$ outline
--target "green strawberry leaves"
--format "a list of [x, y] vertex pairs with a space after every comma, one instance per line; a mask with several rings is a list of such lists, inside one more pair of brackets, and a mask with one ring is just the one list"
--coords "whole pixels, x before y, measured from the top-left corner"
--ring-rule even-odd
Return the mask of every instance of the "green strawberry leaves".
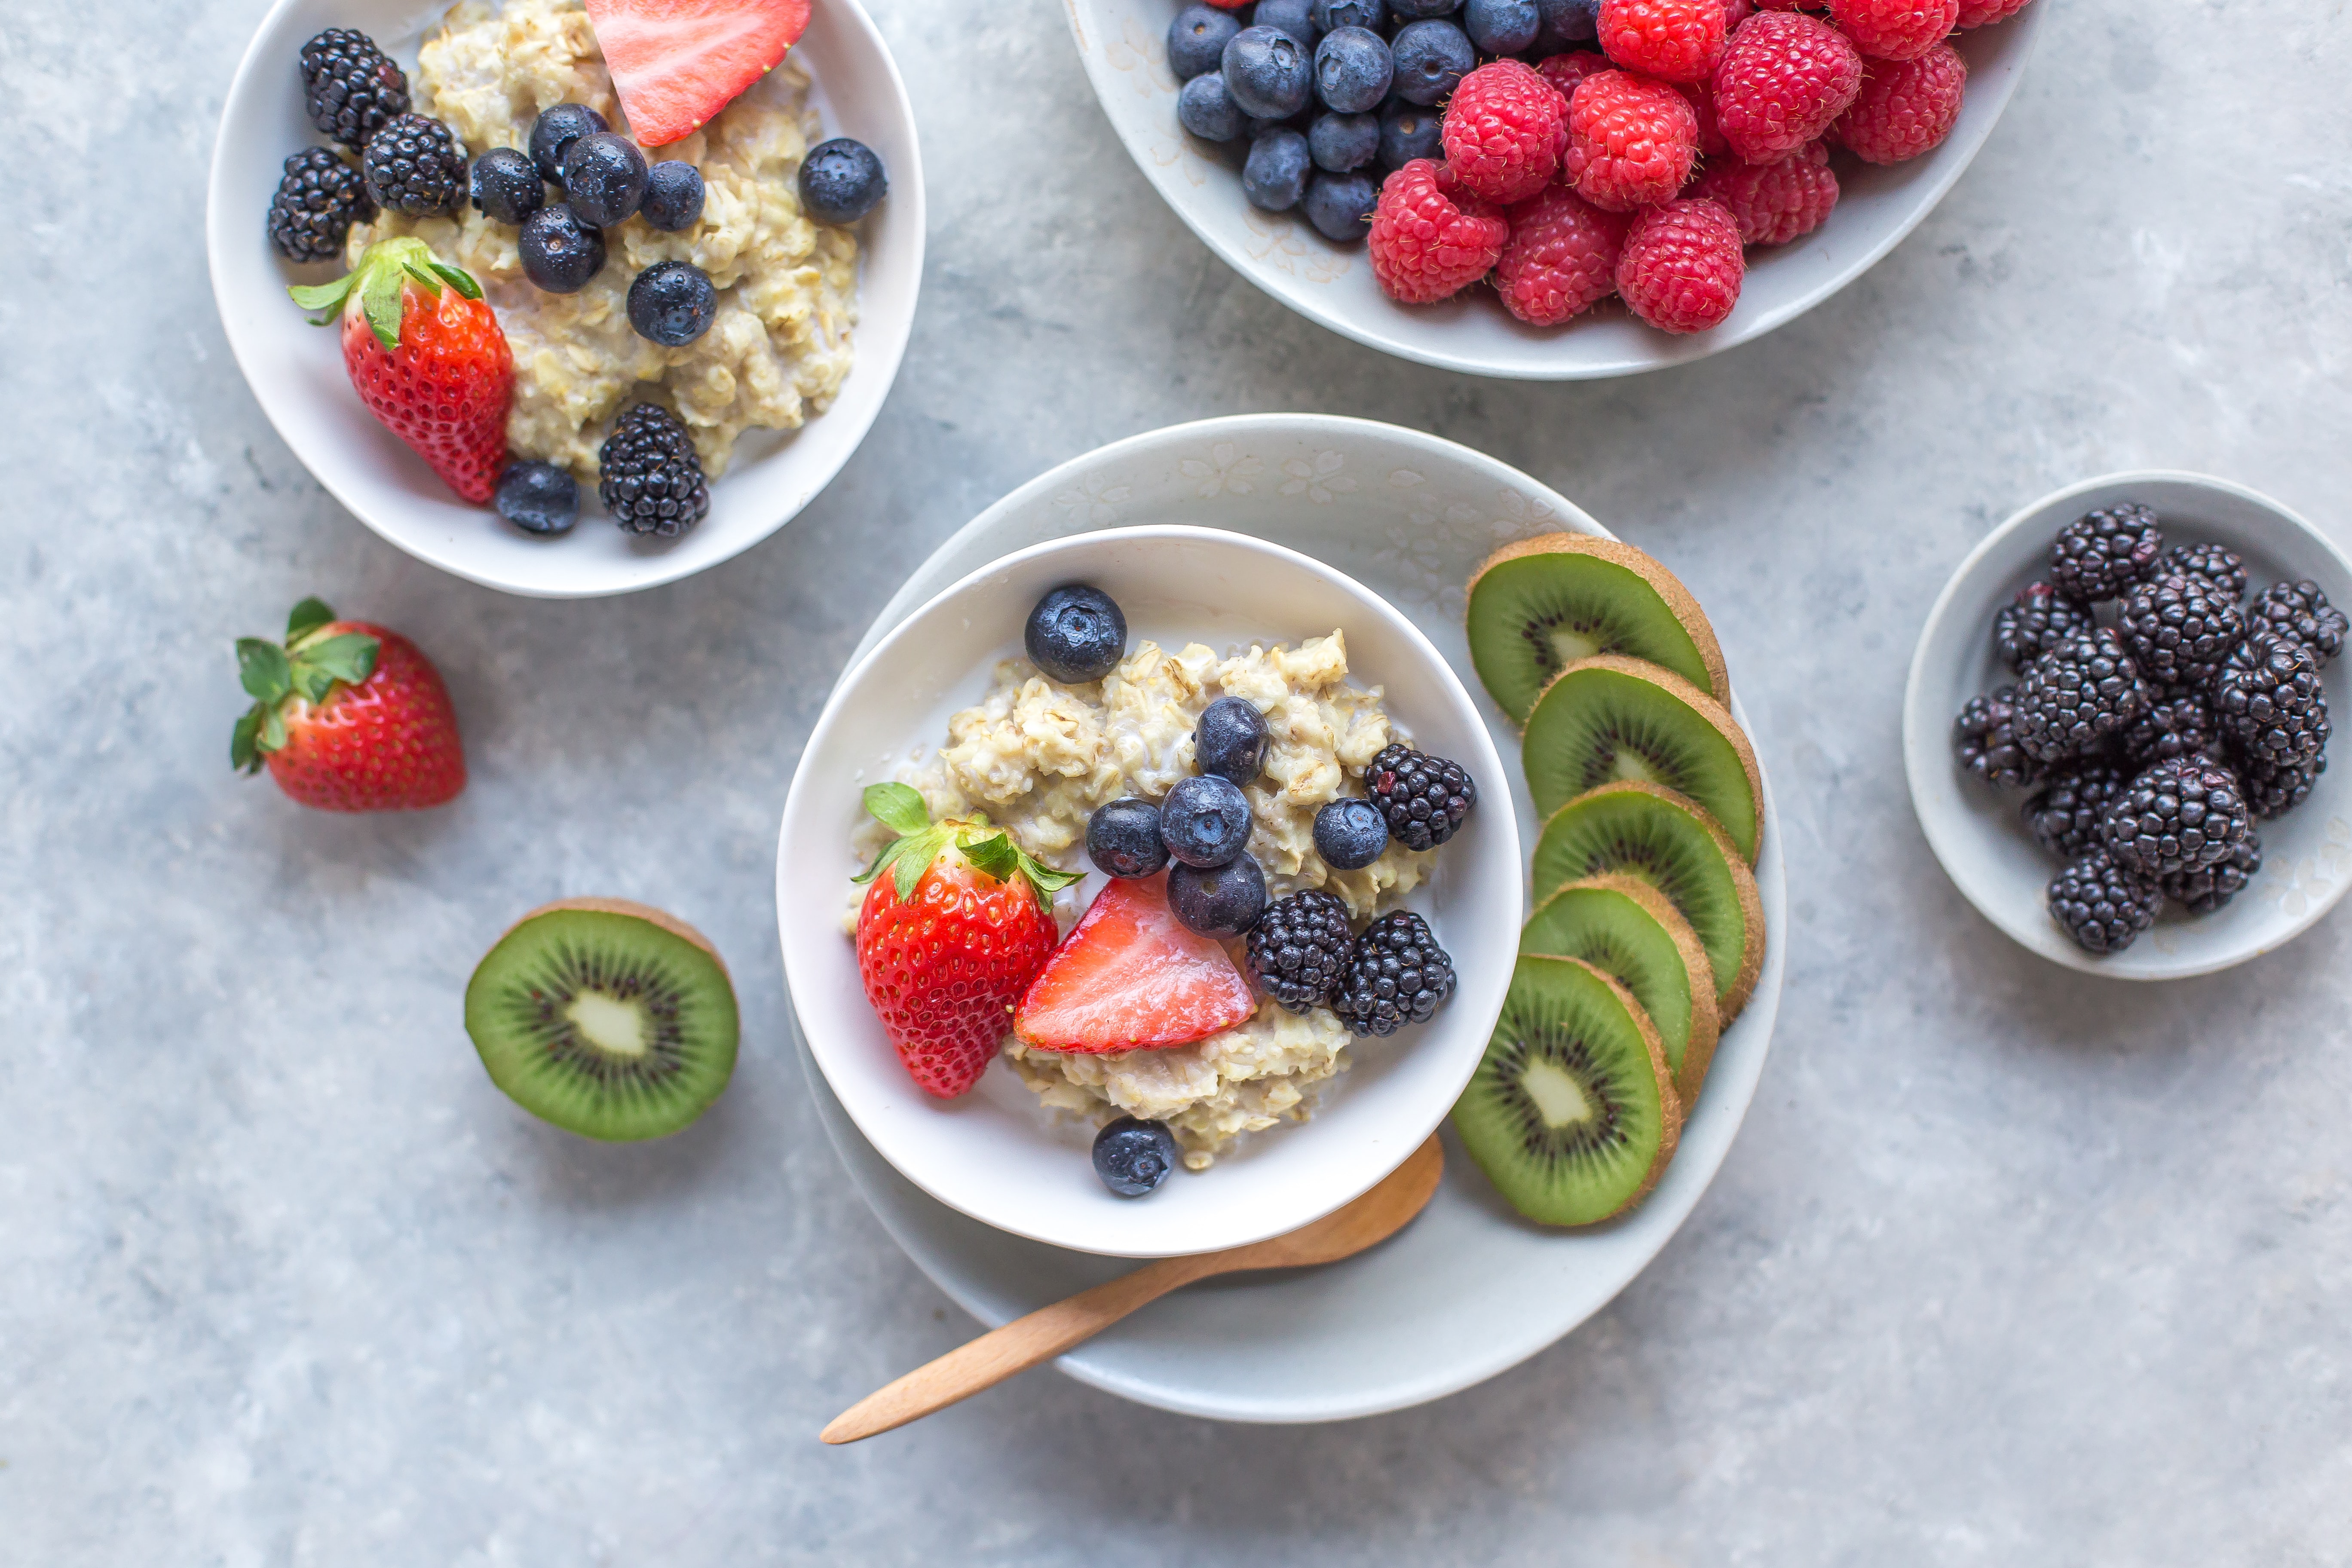
[[437, 299], [444, 285], [453, 288], [466, 300], [481, 300], [480, 286], [466, 271], [436, 259], [424, 241], [405, 236], [370, 246], [352, 273], [326, 284], [289, 286], [289, 294], [302, 309], [323, 312], [313, 319], [313, 325], [330, 325], [355, 294], [373, 333], [387, 352], [399, 347], [404, 284], [412, 281]]
[[248, 774], [258, 771], [267, 754], [283, 749], [289, 740], [283, 711], [288, 701], [298, 696], [313, 707], [324, 704], [338, 684], [358, 686], [373, 674], [380, 649], [380, 638], [362, 633], [343, 633], [323, 637], [317, 635], [334, 619], [332, 609], [313, 596], [299, 603], [289, 617], [287, 640], [283, 647], [255, 637], [238, 638], [236, 645], [241, 684], [255, 705], [238, 719], [232, 731], [232, 768]]
[[932, 824], [926, 802], [919, 792], [901, 783], [870, 785], [862, 796], [867, 812], [898, 835], [877, 856], [867, 870], [852, 880], [857, 885], [866, 885], [888, 869], [895, 895], [901, 902], [911, 898], [924, 873], [951, 846], [978, 870], [1001, 882], [1012, 882], [1017, 875], [1027, 882], [1042, 910], [1050, 915], [1052, 894], [1083, 879], [1083, 873], [1055, 870], [1018, 848], [1003, 828], [991, 831], [984, 816]]

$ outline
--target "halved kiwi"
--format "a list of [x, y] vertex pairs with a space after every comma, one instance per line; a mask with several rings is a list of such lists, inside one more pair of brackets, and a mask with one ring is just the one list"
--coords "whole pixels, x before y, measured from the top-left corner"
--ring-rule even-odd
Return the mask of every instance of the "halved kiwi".
[[1591, 965], [1573, 959], [1522, 954], [1484, 1058], [1451, 1115], [1466, 1150], [1502, 1194], [1526, 1217], [1549, 1225], [1579, 1226], [1605, 1220], [1633, 1205], [1654, 1185], [1677, 1144], [1683, 1117], [1656, 1029], [1625, 989]]
[[1547, 816], [1575, 796], [1609, 783], [1634, 779], [1661, 784], [1696, 802], [1716, 818], [1750, 865], [1759, 852], [1762, 829], [1760, 775], [1748, 741], [1726, 709], [1677, 675], [1643, 660], [1601, 655], [1570, 665], [1544, 689], [1528, 718], [1523, 740], [1524, 764], [1538, 816]]
[[1639, 878], [1614, 873], [1569, 882], [1539, 904], [1522, 931], [1521, 952], [1581, 959], [1624, 985], [1658, 1029], [1664, 1055], [1679, 1097], [1685, 1106], [1695, 1101], [1717, 1043], [1720, 1028], [1712, 966], [1694, 930], [1664, 894]]
[[495, 1083], [527, 1110], [567, 1131], [610, 1142], [665, 1136], [690, 1123], [726, 1087], [736, 1059], [740, 1022], [736, 997], [723, 963], [698, 931], [662, 911], [625, 900], [582, 899], [551, 903], [526, 915], [504, 934], [478, 966], [466, 993], [466, 1026]]
[[1714, 976], [1720, 1022], [1727, 1027], [1746, 1004], [1760, 975], [1767, 938], [1760, 894], [1753, 874], [1722, 828], [1694, 802], [1654, 784], [1628, 780], [1591, 791], [1560, 807], [1546, 821], [1532, 859], [1533, 886], [1539, 900], [1568, 882], [1612, 873], [1630, 874], [1658, 889], [1686, 920], [1705, 950]]
[[1488, 691], [1513, 721], [1524, 723], [1544, 685], [1570, 663], [1597, 655], [1622, 655], [1650, 660], [1727, 702], [1729, 689], [1726, 663], [1712, 628], [1696, 600], [1673, 574], [1638, 549], [1611, 540], [1559, 532], [1508, 545], [1489, 557], [1470, 578], [1465, 620], [1472, 661]]

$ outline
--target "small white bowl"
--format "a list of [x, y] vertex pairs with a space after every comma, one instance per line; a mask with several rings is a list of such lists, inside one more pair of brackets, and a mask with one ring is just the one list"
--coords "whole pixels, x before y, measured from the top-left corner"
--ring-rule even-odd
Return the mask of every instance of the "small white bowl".
[[358, 26], [410, 69], [422, 39], [447, 7], [412, 0], [278, 0], [257, 31], [230, 86], [208, 183], [207, 249], [217, 306], [232, 351], [265, 412], [297, 456], [339, 501], [390, 542], [459, 577], [521, 595], [594, 597], [654, 586], [721, 563], [765, 538], [807, 506], [849, 459], [881, 409], [908, 340], [922, 268], [925, 225], [922, 174], [910, 100], [878, 33], [856, 0], [816, 0], [809, 28], [791, 54], [813, 77], [812, 99], [829, 133], [854, 136], [879, 153], [890, 181], [888, 197], [863, 221], [856, 363], [832, 406], [793, 433], [751, 431], [738, 443], [729, 472], [712, 485], [709, 516], [675, 543], [635, 542], [591, 508], [569, 536], [534, 540], [456, 498], [406, 447], [374, 421], [350, 387], [334, 332], [313, 328], [285, 294], [289, 282], [323, 280], [334, 268], [289, 268], [268, 244], [265, 216], [287, 156], [324, 141], [305, 116], [298, 65], [299, 47], [323, 26]]
[[1904, 703], [1904, 749], [1911, 795], [1923, 830], [1950, 879], [1985, 917], [2016, 941], [2048, 959], [2085, 973], [2132, 980], [2177, 979], [2221, 970], [2281, 946], [2324, 915], [2352, 884], [2352, 770], [2339, 763], [2322, 774], [2309, 799], [2282, 818], [2259, 825], [2264, 865], [2251, 887], [2216, 914], [2194, 919], [2168, 902], [2156, 926], [2118, 954], [2095, 955], [2079, 948], [2051, 921], [2045, 889], [2060, 867], [2026, 830], [2020, 812], [2029, 792], [1997, 791], [1963, 774], [1952, 759], [1952, 721], [1968, 699], [2014, 680], [1992, 645], [1994, 613], [2029, 583], [2046, 580], [2050, 543], [2061, 528], [2090, 510], [2131, 500], [2158, 513], [2168, 543], [2215, 541], [2244, 558], [2252, 594], [2279, 581], [2313, 580], [2338, 606], [2352, 606], [2352, 561], [2310, 522], [2255, 491], [2221, 479], [2181, 472], [2140, 470], [2088, 480], [2035, 502], [1995, 529], [1962, 563], [1933, 606], [1915, 653]]
[[1532, 328], [1509, 316], [1482, 285], [1434, 307], [1400, 306], [1379, 290], [1361, 247], [1342, 247], [1327, 241], [1298, 213], [1261, 213], [1244, 199], [1236, 165], [1213, 146], [1189, 136], [1176, 118], [1179, 84], [1166, 64], [1165, 35], [1182, 0], [1066, 0], [1074, 37], [1097, 99], [1140, 170], [1180, 217], [1230, 266], [1276, 300], [1338, 333], [1403, 359], [1472, 374], [1527, 380], [1580, 380], [1625, 375], [1703, 358], [1769, 332], [1834, 294], [1891, 251], [1941, 200], [1981, 147], [2011, 97], [2053, 0], [2039, 0], [2005, 23], [1960, 33], [1955, 43], [1970, 68], [1963, 109], [1948, 140], [1932, 153], [1902, 164], [1871, 168], [1841, 159], [1842, 198], [1826, 225], [1799, 243], [1753, 252], [1739, 304], [1726, 323], [1707, 332], [1676, 337], [1649, 328], [1619, 311], [1551, 329]]
[[[788, 985], [803, 1034], [826, 1080], [863, 1134], [893, 1166], [936, 1199], [1000, 1229], [1068, 1249], [1129, 1257], [1189, 1254], [1245, 1244], [1292, 1230], [1351, 1200], [1391, 1171], [1446, 1115], [1480, 1058], [1507, 990], [1522, 908], [1521, 853], [1506, 772], [1475, 703], [1444, 659], [1402, 614], [1349, 578], [1281, 545], [1217, 530], [1169, 524], [1089, 533], [1023, 549], [970, 574], [918, 609], [843, 676], [804, 748], [783, 813], [778, 864], [778, 909]], [[1325, 1085], [1313, 1120], [1250, 1136], [1204, 1173], [1180, 1173], [1145, 1201], [1113, 1196], [1090, 1168], [1091, 1125], [1044, 1110], [1006, 1065], [993, 1063], [974, 1092], [953, 1103], [931, 1100], [908, 1076], [866, 1000], [843, 920], [850, 892], [848, 836], [862, 817], [861, 793], [919, 747], [937, 747], [950, 715], [987, 690], [997, 660], [1020, 656], [1024, 617], [1049, 587], [1088, 581], [1121, 603], [1134, 641], [1288, 644], [1343, 628], [1353, 682], [1384, 689], [1384, 705], [1421, 748], [1462, 761], [1488, 797], [1439, 855], [1432, 880], [1410, 898], [1457, 963], [1457, 993], [1429, 1024], [1349, 1047], [1350, 1068]]]

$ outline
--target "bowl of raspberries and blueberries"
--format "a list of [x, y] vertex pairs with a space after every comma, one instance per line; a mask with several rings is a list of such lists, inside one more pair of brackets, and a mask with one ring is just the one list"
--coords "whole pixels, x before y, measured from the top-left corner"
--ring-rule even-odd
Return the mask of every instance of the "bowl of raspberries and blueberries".
[[1965, 893], [2013, 936], [2074, 966], [2141, 979], [2204, 973], [2269, 949], [2318, 918], [2352, 876], [2352, 832], [2330, 787], [2328, 673], [2345, 647], [2352, 565], [2308, 523], [2250, 490], [2192, 476], [2149, 474], [2092, 481], [2029, 509], [1989, 537], [1955, 576], [1922, 635], [1906, 705], [1906, 752], [1916, 805], [1937, 852]]

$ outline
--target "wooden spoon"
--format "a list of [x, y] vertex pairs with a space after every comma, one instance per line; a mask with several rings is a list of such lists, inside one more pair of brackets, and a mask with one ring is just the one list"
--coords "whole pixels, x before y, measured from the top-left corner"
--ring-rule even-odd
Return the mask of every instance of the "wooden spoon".
[[1281, 1237], [1223, 1251], [1164, 1258], [1002, 1326], [893, 1382], [837, 1416], [820, 1435], [825, 1444], [846, 1444], [887, 1431], [946, 1407], [1067, 1351], [1160, 1296], [1202, 1279], [1234, 1272], [1329, 1264], [1355, 1255], [1391, 1237], [1421, 1212], [1436, 1191], [1443, 1167], [1442, 1145], [1433, 1134], [1393, 1173], [1354, 1201], [1317, 1221]]

